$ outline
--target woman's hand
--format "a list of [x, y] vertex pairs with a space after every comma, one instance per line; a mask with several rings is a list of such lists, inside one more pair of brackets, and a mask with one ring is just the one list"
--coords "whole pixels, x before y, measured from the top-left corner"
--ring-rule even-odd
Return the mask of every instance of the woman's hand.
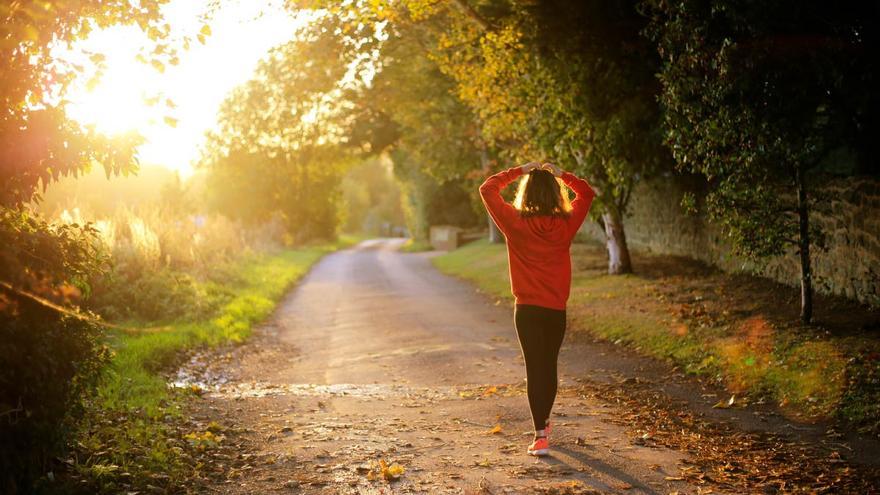
[[547, 170], [551, 172], [554, 176], [559, 177], [561, 176], [563, 172], [559, 167], [554, 164], [548, 162], [544, 162], [540, 167]]
[[522, 172], [524, 175], [529, 173], [530, 172], [535, 169], [541, 168], [542, 166], [539, 162], [533, 161], [521, 166]]

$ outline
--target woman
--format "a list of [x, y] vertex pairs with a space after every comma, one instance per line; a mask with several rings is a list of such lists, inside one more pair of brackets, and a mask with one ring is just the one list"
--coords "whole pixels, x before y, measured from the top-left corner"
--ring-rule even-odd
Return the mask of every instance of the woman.
[[[516, 300], [514, 322], [526, 367], [528, 400], [535, 429], [535, 439], [526, 452], [531, 455], [542, 456], [549, 453], [550, 414], [557, 390], [557, 361], [566, 326], [566, 306], [570, 290], [571, 275], [570, 244], [589, 211], [595, 192], [586, 181], [549, 163], [532, 162], [492, 175], [480, 187], [480, 193], [487, 210], [507, 240], [511, 288]], [[522, 175], [522, 179], [514, 205], [508, 204], [501, 196], [502, 189]], [[575, 192], [576, 198], [570, 205], [563, 184]]]

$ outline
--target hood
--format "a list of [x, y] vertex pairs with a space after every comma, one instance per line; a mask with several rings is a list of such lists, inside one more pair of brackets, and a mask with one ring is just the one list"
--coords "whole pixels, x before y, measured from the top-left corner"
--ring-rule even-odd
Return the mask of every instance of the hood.
[[548, 216], [534, 216], [526, 219], [526, 223], [533, 234], [541, 238], [551, 242], [558, 242], [563, 240], [566, 235], [566, 224], [563, 218]]

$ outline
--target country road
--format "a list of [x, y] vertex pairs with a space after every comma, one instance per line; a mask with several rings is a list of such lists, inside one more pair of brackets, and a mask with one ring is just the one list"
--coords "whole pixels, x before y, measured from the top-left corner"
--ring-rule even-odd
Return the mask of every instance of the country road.
[[[560, 361], [560, 394], [555, 405], [551, 457], [536, 460], [524, 453], [531, 437], [522, 361], [512, 324], [512, 308], [476, 293], [471, 285], [438, 273], [430, 263], [430, 254], [408, 254], [397, 251], [402, 240], [367, 240], [356, 247], [328, 255], [291, 292], [250, 343], [210, 365], [222, 379], [203, 396], [196, 417], [222, 425], [226, 437], [238, 442], [220, 469], [224, 475], [208, 488], [215, 493], [623, 493], [630, 494], [709, 493], [710, 484], [691, 485], [678, 474], [687, 454], [648, 442], [635, 441], [618, 420], [626, 407], [581, 392], [583, 379], [613, 380], [622, 367], [657, 374], [657, 370], [645, 369], [645, 360], [610, 355], [567, 335]], [[392, 482], [383, 479], [379, 461], [403, 467]]]

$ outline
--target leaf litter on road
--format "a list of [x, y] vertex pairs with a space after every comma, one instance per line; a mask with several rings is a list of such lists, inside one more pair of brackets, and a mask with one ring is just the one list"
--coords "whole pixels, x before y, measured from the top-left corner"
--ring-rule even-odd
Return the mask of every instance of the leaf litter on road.
[[[789, 440], [784, 435], [765, 432], [745, 432], [726, 422], [711, 421], [682, 406], [676, 407], [667, 396], [649, 386], [630, 383], [625, 387], [586, 379], [579, 380], [581, 396], [619, 405], [621, 413], [609, 417], [608, 421], [626, 427], [634, 444], [671, 448], [688, 454], [688, 459], [680, 462], [678, 476], [666, 476], [666, 481], [685, 481], [705, 490], [713, 486], [736, 493], [873, 493], [880, 484], [880, 468], [851, 464], [845, 460], [839, 451], [823, 455], [817, 446]], [[721, 401], [724, 407], [730, 407], [736, 403], [736, 397]]]

